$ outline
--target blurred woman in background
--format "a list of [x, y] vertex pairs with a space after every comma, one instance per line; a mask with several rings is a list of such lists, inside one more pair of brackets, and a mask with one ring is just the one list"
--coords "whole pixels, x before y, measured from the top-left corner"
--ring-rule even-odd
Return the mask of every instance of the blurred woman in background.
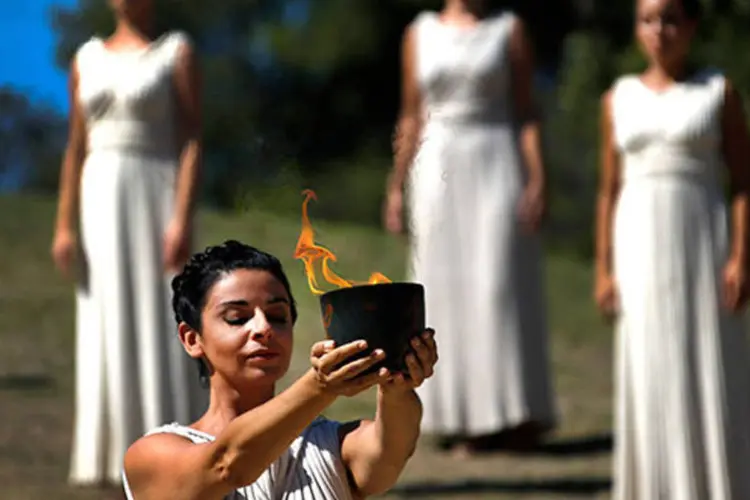
[[206, 402], [186, 355], [174, 341], [175, 328], [170, 318], [170, 276], [182, 266], [190, 254], [193, 225], [193, 212], [201, 153], [200, 84], [193, 50], [185, 36], [174, 31], [152, 39], [153, 0], [110, 0], [117, 23], [114, 33], [108, 39], [92, 38], [78, 49], [70, 70], [70, 120], [69, 139], [61, 175], [59, 205], [52, 254], [59, 270], [76, 280], [77, 314], [75, 423], [70, 481], [75, 484], [121, 483], [122, 461], [126, 448], [148, 429], [173, 420], [189, 420], [201, 414]]
[[412, 236], [410, 278], [425, 285], [427, 321], [442, 332], [442, 366], [420, 391], [425, 406], [424, 431], [440, 434], [444, 443], [464, 453], [502, 446], [531, 446], [556, 423], [548, 355], [548, 331], [543, 290], [542, 251], [538, 232], [544, 211], [545, 175], [540, 148], [539, 123], [532, 97], [534, 67], [531, 48], [521, 18], [486, 1], [446, 0], [442, 12], [423, 12], [411, 23], [404, 35], [402, 61], [402, 99], [393, 171], [388, 182], [384, 217], [388, 231], [402, 232], [405, 187], [409, 191], [408, 203]]
[[[597, 234], [596, 301], [605, 314], [617, 316], [617, 380], [615, 498], [619, 500], [663, 499], [698, 500], [710, 499], [738, 500], [750, 498], [750, 476], [746, 471], [750, 458], [750, 393], [745, 336], [740, 313], [745, 304], [748, 241], [749, 145], [740, 97], [729, 80], [716, 70], [697, 70], [688, 64], [689, 47], [700, 16], [699, 0], [637, 0], [636, 5], [635, 33], [649, 66], [642, 74], [621, 76], [603, 98], [602, 136], [603, 148]], [[727, 168], [731, 197], [731, 230], [728, 226], [722, 179], [723, 168]]]

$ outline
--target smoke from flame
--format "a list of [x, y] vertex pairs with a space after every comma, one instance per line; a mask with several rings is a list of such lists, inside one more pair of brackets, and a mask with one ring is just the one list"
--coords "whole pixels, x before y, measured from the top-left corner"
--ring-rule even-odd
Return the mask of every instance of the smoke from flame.
[[323, 279], [329, 284], [341, 288], [345, 288], [359, 285], [391, 283], [391, 280], [384, 275], [376, 272], [372, 273], [367, 282], [356, 282], [344, 279], [333, 271], [330, 267], [330, 262], [337, 262], [335, 254], [326, 248], [316, 244], [314, 240], [314, 232], [308, 216], [308, 204], [311, 199], [317, 200], [315, 193], [309, 189], [302, 192], [305, 197], [302, 206], [302, 225], [300, 234], [293, 257], [303, 261], [309, 286], [313, 294], [318, 295], [325, 293], [320, 287], [316, 271], [316, 265], [320, 266]]

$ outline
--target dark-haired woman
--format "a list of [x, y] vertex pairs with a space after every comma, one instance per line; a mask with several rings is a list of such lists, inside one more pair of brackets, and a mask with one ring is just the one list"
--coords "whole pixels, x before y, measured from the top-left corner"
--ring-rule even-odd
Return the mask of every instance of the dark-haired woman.
[[[179, 337], [186, 352], [200, 363], [210, 383], [210, 407], [200, 419], [187, 425], [174, 424], [157, 428], [135, 443], [126, 453], [124, 474], [128, 498], [142, 500], [172, 498], [228, 499], [341, 500], [360, 498], [386, 491], [394, 484], [416, 445], [422, 408], [414, 389], [431, 375], [438, 355], [431, 330], [412, 340], [413, 352], [407, 356], [408, 376], [388, 373], [384, 368], [372, 374], [357, 376], [385, 356], [380, 350], [353, 362], [349, 358], [367, 347], [362, 341], [337, 347], [328, 341], [315, 344], [311, 352], [312, 368], [281, 394], [275, 396], [275, 384], [289, 369], [297, 311], [289, 283], [277, 258], [249, 246], [231, 241], [193, 256], [173, 284], [173, 304], [179, 327]], [[318, 416], [339, 396], [357, 394], [378, 383], [376, 420], [341, 424]]]
[[[603, 312], [617, 316], [617, 402], [615, 500], [744, 500], [750, 498], [750, 392], [746, 343], [740, 313], [745, 299], [748, 232], [748, 183], [750, 151], [741, 101], [731, 83], [717, 70], [695, 71], [686, 64], [691, 40], [697, 26], [699, 0], [638, 0], [636, 12], [636, 35], [650, 66], [641, 74], [621, 77], [603, 99], [603, 156], [599, 212], [596, 299]], [[731, 197], [731, 230], [728, 226], [722, 179], [724, 170], [728, 173]]]

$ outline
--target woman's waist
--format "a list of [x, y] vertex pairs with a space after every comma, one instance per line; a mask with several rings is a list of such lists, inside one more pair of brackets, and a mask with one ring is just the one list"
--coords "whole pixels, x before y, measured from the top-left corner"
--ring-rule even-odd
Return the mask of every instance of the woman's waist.
[[472, 126], [482, 125], [483, 126], [507, 126], [512, 124], [512, 115], [506, 107], [491, 103], [480, 102], [470, 103], [465, 103], [427, 104], [423, 119], [427, 125], [450, 125], [455, 126], [459, 125]]
[[87, 145], [90, 153], [102, 152], [119, 153], [126, 155], [136, 155], [166, 159], [176, 159], [178, 155], [177, 141], [169, 126], [135, 121], [116, 121], [112, 120], [96, 122], [89, 126]]
[[623, 180], [648, 180], [652, 179], [661, 180], [668, 179], [714, 183], [718, 181], [722, 163], [706, 152], [698, 151], [692, 152], [677, 148], [662, 148], [649, 148], [641, 152], [624, 155], [621, 175]]
[[176, 170], [179, 164], [179, 159], [176, 154], [165, 151], [153, 150], [145, 149], [122, 144], [113, 144], [106, 147], [100, 147], [88, 150], [84, 164], [85, 167], [106, 168], [130, 168], [160, 170]]

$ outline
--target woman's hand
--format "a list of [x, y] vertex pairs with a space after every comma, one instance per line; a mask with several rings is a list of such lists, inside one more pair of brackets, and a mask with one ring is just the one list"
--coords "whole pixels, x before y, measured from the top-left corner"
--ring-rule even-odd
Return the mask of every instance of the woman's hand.
[[734, 257], [729, 259], [724, 268], [723, 275], [723, 302], [725, 307], [732, 312], [738, 312], [745, 304], [747, 297], [747, 278], [746, 271], [743, 259]]
[[526, 186], [522, 195], [519, 207], [520, 219], [524, 230], [529, 234], [535, 233], [539, 228], [545, 213], [545, 198], [544, 187], [538, 183], [532, 182]]
[[598, 308], [605, 317], [610, 318], [614, 317], [617, 313], [619, 309], [619, 300], [615, 282], [612, 274], [597, 274], [594, 293], [594, 298]]
[[352, 396], [388, 379], [388, 371], [384, 368], [375, 373], [359, 376], [365, 371], [376, 363], [384, 359], [385, 355], [382, 350], [375, 350], [369, 355], [342, 365], [349, 358], [367, 349], [366, 341], [355, 341], [336, 348], [334, 341], [330, 340], [314, 344], [311, 351], [311, 363], [318, 383], [321, 389], [330, 394]]
[[163, 245], [164, 265], [166, 271], [176, 273], [180, 272], [182, 268], [189, 258], [191, 252], [192, 230], [190, 224], [177, 220], [173, 220], [168, 226], [165, 232]]
[[403, 232], [403, 195], [401, 189], [392, 188], [388, 192], [385, 203], [383, 216], [386, 230], [394, 234], [399, 234]]
[[437, 346], [434, 337], [434, 330], [428, 329], [424, 331], [421, 337], [414, 337], [411, 342], [412, 350], [406, 357], [405, 361], [408, 369], [408, 375], [398, 373], [389, 377], [380, 386], [384, 394], [410, 391], [422, 385], [425, 380], [433, 375], [434, 371], [434, 367], [438, 360]]
[[51, 254], [56, 267], [63, 275], [69, 278], [72, 277], [72, 270], [76, 258], [77, 248], [77, 239], [74, 232], [67, 230], [58, 230], [55, 234], [51, 250]]

